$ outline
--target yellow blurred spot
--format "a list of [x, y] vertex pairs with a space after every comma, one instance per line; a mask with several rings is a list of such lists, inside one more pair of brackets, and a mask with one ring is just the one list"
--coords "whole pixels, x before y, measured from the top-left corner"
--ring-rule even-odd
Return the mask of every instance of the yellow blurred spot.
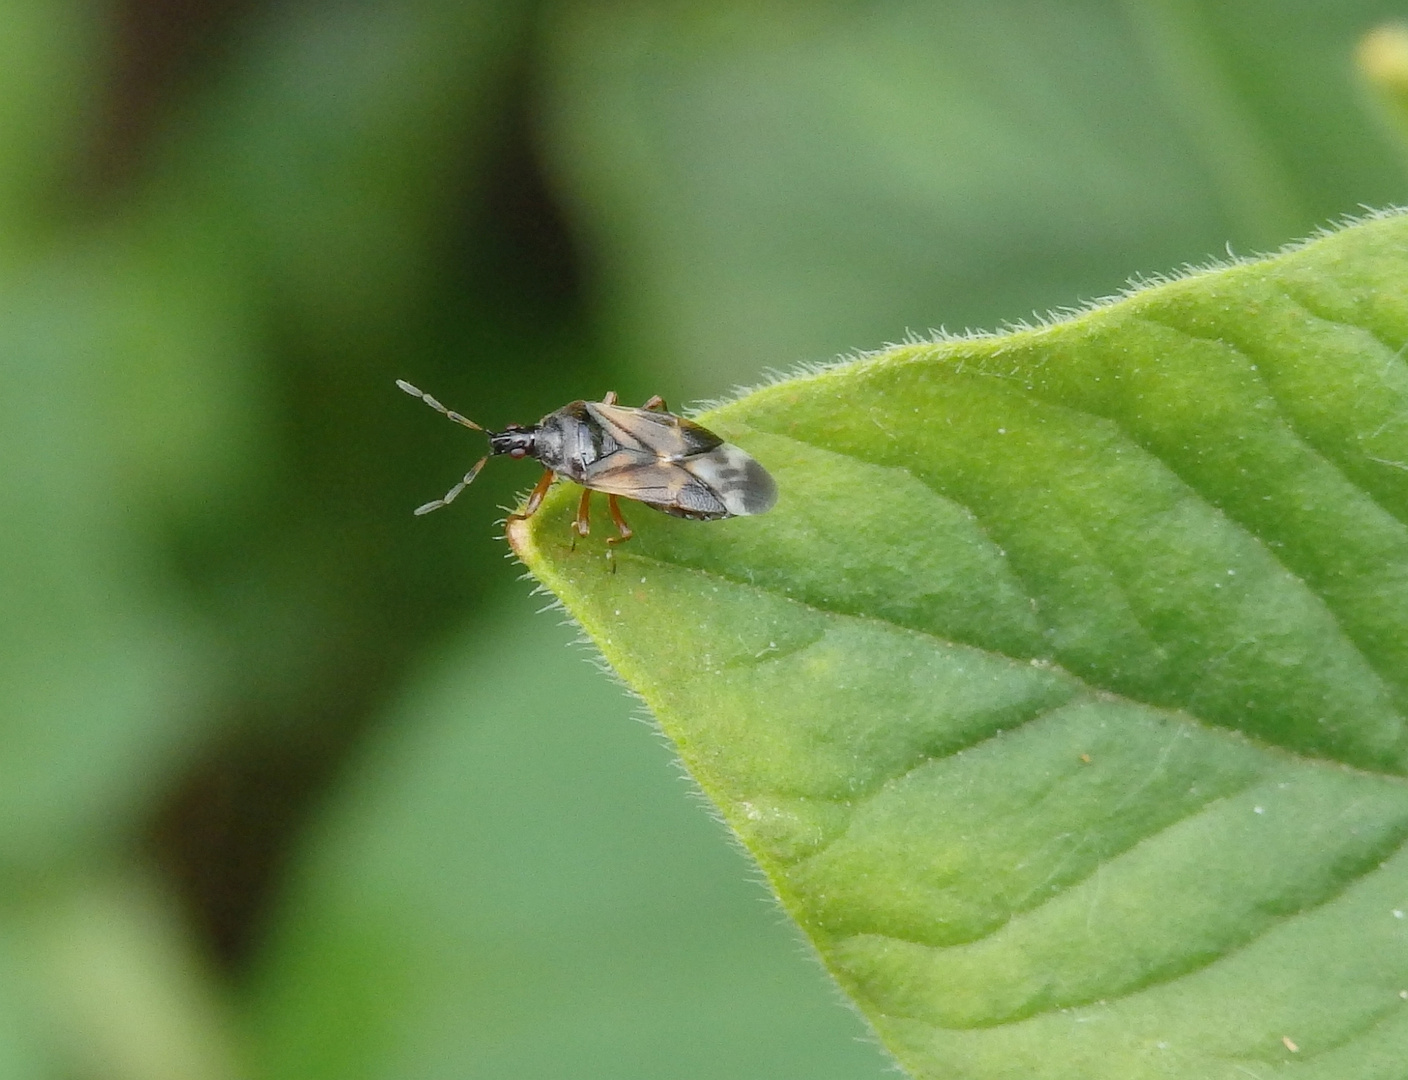
[[1398, 92], [1408, 92], [1408, 25], [1396, 23], [1381, 26], [1370, 32], [1362, 38], [1357, 49], [1356, 57], [1359, 68], [1370, 81], [1381, 88]]

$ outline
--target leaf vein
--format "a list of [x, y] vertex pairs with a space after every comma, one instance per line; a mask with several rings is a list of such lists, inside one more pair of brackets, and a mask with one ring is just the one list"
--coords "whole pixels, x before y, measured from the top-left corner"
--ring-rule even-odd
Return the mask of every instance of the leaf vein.
[[[964, 1025], [943, 1025], [921, 1016], [886, 1012], [939, 1030], [950, 1031], [983, 1030], [1002, 1028], [1055, 1012], [1123, 999], [1162, 989], [1228, 961], [1253, 946], [1267, 935], [1296, 919], [1306, 917], [1335, 902], [1356, 885], [1382, 870], [1384, 864], [1408, 845], [1408, 822], [1404, 822], [1397, 831], [1392, 848], [1374, 854], [1336, 881], [1334, 886], [1296, 909], [1269, 916], [1265, 922], [1251, 933], [1220, 950], [1186, 958], [1186, 962], [1180, 965], [1170, 963], [1153, 968], [1146, 977], [1114, 991], [1092, 990], [1083, 995], [1052, 999], [1035, 1008], [1013, 1012], [991, 1021]], [[892, 935], [872, 934], [867, 936], [885, 938], [939, 953], [945, 948]], [[967, 943], [953, 948], [969, 947]]]
[[[1128, 439], [1166, 467], [1193, 496], [1218, 510], [1292, 579], [1300, 584], [1321, 604], [1336, 627], [1364, 662], [1390, 700], [1397, 700], [1390, 685], [1374, 664], [1369, 663], [1359, 642], [1348, 634], [1338, 613], [1332, 609], [1321, 594], [1285, 563], [1258, 533], [1210, 500], [1163, 458], [1148, 448], [1117, 421], [1099, 414], [1062, 405], [1072, 411], [1113, 424]], [[1373, 772], [1353, 763], [1330, 757], [1317, 757], [1277, 744], [1229, 724], [1218, 724], [1196, 717], [1188, 708], [1144, 701], [1129, 694], [1095, 686], [1057, 662], [1045, 661], [1051, 668], [1064, 673], [1077, 680], [1091, 692], [1104, 693], [1151, 708], [1175, 712], [1193, 719], [1203, 726], [1237, 733], [1263, 748], [1280, 750], [1301, 760], [1327, 761], [1373, 775], [1397, 775]], [[988, 655], [999, 656], [1014, 662], [1021, 662], [1032, 658], [1017, 658], [970, 642], [951, 640], [926, 629], [892, 622], [875, 615], [839, 611], [768, 588], [770, 593], [825, 613], [872, 620], [899, 628], [913, 631], [946, 643], [976, 649]], [[903, 468], [883, 461], [877, 462], [849, 450], [815, 443], [792, 434], [768, 430], [769, 434], [815, 448], [842, 455], [863, 463], [888, 467]], [[710, 574], [739, 585], [754, 585], [713, 569], [686, 566], [678, 563], [666, 564]], [[954, 501], [951, 496], [940, 491], [922, 475], [909, 473], [938, 497]], [[1400, 744], [1408, 737], [1408, 720], [1398, 711], [1393, 714], [1399, 725]], [[1029, 599], [1033, 596], [1015, 568], [1011, 568], [1014, 577], [1021, 583]], [[980, 522], [982, 516], [971, 506], [959, 503]], [[1111, 578], [1118, 584], [1117, 576], [1112, 573]]]
[[[1265, 752], [1290, 761], [1328, 765], [1352, 774], [1408, 785], [1408, 778], [1397, 774], [1376, 771], [1332, 758], [1313, 756], [1263, 739], [1239, 729], [1212, 723], [1185, 709], [1145, 701], [1136, 697], [1093, 685], [1056, 662], [1042, 660], [1043, 668], [1069, 679], [1076, 689], [1107, 701], [1127, 703], [1161, 713], [1207, 732], [1238, 739]], [[966, 649], [1016, 664], [1032, 663], [1030, 658], [1016, 657], [974, 644], [950, 640], [927, 630], [895, 623], [878, 616], [831, 610], [822, 605], [804, 600], [769, 587], [726, 574], [718, 570], [675, 562], [637, 553], [617, 557], [700, 574], [737, 587], [754, 589], [831, 618], [843, 618], [876, 624], [950, 646]]]
[[[1321, 604], [1346, 642], [1351, 645], [1369, 670], [1373, 672], [1385, 694], [1401, 708], [1403, 692], [1375, 660], [1371, 649], [1367, 649], [1327, 590], [1318, 587], [1301, 572], [1290, 565], [1271, 542], [1237, 511], [1236, 505], [1226, 506], [1208, 496], [1170, 461], [1158, 455], [1117, 419], [1097, 414], [1117, 425], [1123, 434], [1160, 461], [1191, 490], [1207, 503], [1215, 507], [1265, 551], [1285, 573], [1304, 586]], [[1350, 476], [1334, 455], [1320, 445], [1302, 430], [1280, 396], [1260, 368], [1244, 350], [1226, 339], [1198, 334], [1174, 323], [1141, 312], [1140, 318], [1191, 339], [1217, 344], [1245, 358], [1288, 432], [1303, 449], [1333, 473], [1347, 487], [1359, 493], [1388, 518], [1401, 526], [1408, 524]], [[1408, 722], [1400, 711], [1397, 717], [1400, 724], [1400, 742]], [[1313, 312], [1303, 308], [1310, 317], [1319, 318]]]

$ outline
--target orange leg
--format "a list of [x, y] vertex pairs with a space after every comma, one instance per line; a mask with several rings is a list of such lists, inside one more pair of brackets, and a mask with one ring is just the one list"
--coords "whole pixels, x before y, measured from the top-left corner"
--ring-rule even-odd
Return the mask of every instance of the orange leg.
[[589, 520], [591, 489], [584, 489], [579, 503], [577, 515], [571, 527], [573, 531], [572, 550], [574, 550], [578, 538], [587, 536], [589, 532]]
[[613, 390], [606, 393], [602, 403], [609, 405], [613, 405], [617, 404], [618, 398], [617, 392]]
[[531, 492], [522, 511], [509, 515], [509, 520], [525, 520], [533, 515], [539, 508], [548, 490], [557, 476], [552, 470], [547, 470]]
[[618, 502], [618, 497], [613, 494], [608, 496], [608, 509], [620, 535], [606, 538], [607, 550], [607, 558], [611, 565], [612, 573], [616, 572], [617, 567], [614, 557], [614, 546], [627, 541], [633, 537], [633, 531], [623, 517]]
[[668, 412], [668, 407], [664, 399], [659, 395], [654, 395], [643, 404], [642, 408], [646, 410], [651, 410], [658, 409], [662, 411]]

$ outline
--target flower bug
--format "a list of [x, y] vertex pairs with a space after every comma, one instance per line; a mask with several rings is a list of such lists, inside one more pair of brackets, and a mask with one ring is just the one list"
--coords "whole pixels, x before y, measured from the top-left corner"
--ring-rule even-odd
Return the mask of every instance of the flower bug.
[[542, 462], [546, 471], [532, 490], [522, 510], [510, 516], [509, 521], [525, 520], [537, 511], [553, 482], [561, 476], [584, 487], [572, 527], [574, 548], [577, 539], [588, 535], [591, 492], [605, 492], [617, 536], [607, 538], [607, 557], [612, 560], [614, 546], [630, 539], [634, 534], [620, 511], [618, 499], [624, 497], [679, 518], [702, 521], [765, 513], [776, 503], [777, 488], [770, 474], [748, 454], [697, 423], [669, 412], [663, 399], [656, 395], [639, 408], [620, 406], [613, 391], [600, 402], [573, 401], [529, 426], [509, 425], [501, 432], [488, 431], [403, 379], [396, 384], [454, 422], [486, 433], [490, 450], [443, 496], [415, 509], [420, 516], [452, 503], [474, 480], [491, 456], [530, 457]]

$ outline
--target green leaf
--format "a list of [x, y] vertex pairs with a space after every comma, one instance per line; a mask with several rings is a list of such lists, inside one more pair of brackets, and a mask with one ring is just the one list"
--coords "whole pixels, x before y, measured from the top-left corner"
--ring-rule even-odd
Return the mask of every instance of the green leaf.
[[577, 492], [564, 484], [511, 540], [533, 573], [560, 597], [621, 675], [644, 697], [699, 784], [753, 853], [783, 902], [891, 1049], [916, 1077], [1263, 1077], [1288, 1060], [1306, 1077], [1396, 1077], [1408, 1052], [1408, 741], [1408, 217], [1383, 216], [1283, 255], [1162, 285], [1056, 325], [998, 336], [896, 347], [847, 365], [766, 388], [705, 416], [708, 425], [752, 452], [776, 475], [782, 498], [770, 515], [702, 526], [635, 509], [636, 536], [608, 574], [596, 536], [571, 551], [568, 529]]
[[515, 1080], [716, 1080], [721, 1077], [766, 1077], [778, 1080], [855, 1080], [888, 1072], [857, 1018], [839, 1008], [829, 985], [743, 874], [741, 860], [685, 799], [660, 745], [628, 717], [633, 703], [567, 647], [573, 633], [533, 611], [520, 595], [446, 641], [372, 739], [319, 818], [251, 988], [254, 1075], [269, 1080], [396, 1080], [413, 1077], [500, 1077]]

